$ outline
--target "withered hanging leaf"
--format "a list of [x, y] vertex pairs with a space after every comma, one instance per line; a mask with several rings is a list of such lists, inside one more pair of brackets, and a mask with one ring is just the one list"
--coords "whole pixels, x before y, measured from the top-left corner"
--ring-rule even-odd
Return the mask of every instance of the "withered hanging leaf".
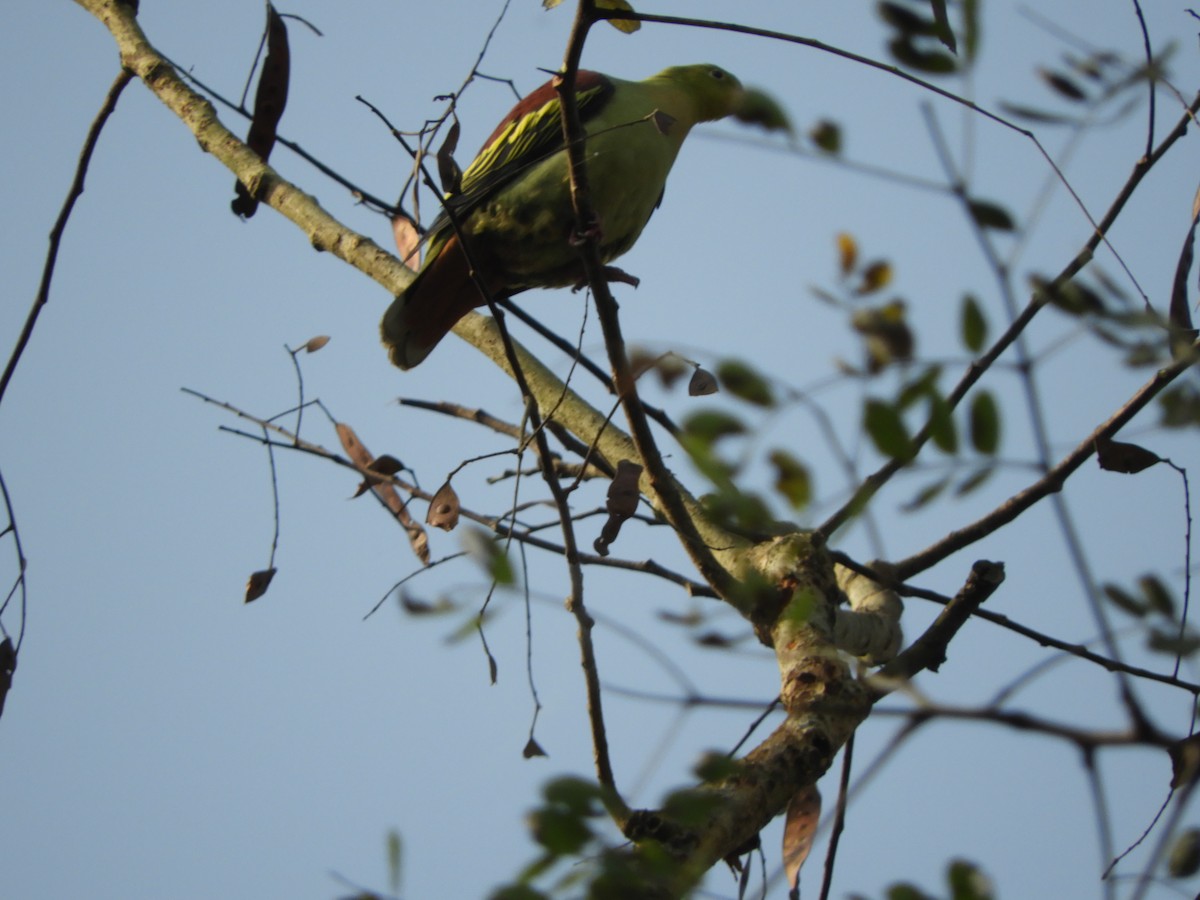
[[793, 890], [797, 889], [799, 872], [811, 849], [819, 821], [821, 808], [821, 796], [816, 786], [811, 785], [796, 792], [789, 802], [786, 813], [783, 837], [783, 861], [789, 884]]
[[609, 516], [593, 545], [596, 552], [601, 556], [607, 556], [609, 546], [616, 540], [622, 524], [637, 511], [640, 500], [639, 482], [643, 467], [632, 460], [624, 459], [618, 462], [617, 469], [607, 493], [606, 508]]
[[676, 121], [674, 117], [660, 110], [656, 109], [651, 116], [651, 120], [657, 131], [664, 136], [669, 134]]
[[414, 553], [423, 564], [428, 565], [430, 560], [427, 535], [421, 525], [412, 518], [406, 505], [392, 485], [373, 478], [369, 473], [373, 461], [369, 452], [361, 442], [352, 428], [344, 423], [336, 423], [335, 428], [341, 445], [356, 467], [367, 475], [363, 485], [360, 485], [360, 493], [369, 488], [391, 512], [405, 530]]
[[419, 251], [421, 244], [421, 234], [414, 220], [406, 214], [401, 213], [391, 219], [394, 240], [400, 260], [407, 266], [414, 269], [418, 267], [420, 262]]
[[523, 749], [522, 754], [525, 759], [540, 757], [548, 757], [548, 755], [536, 740], [531, 736]]
[[451, 124], [445, 139], [436, 154], [438, 169], [443, 192], [448, 196], [454, 196], [461, 192], [462, 171], [453, 156], [456, 149], [461, 130], [459, 121], [455, 117]]
[[[286, 105], [290, 75], [290, 53], [286, 26], [283, 19], [269, 2], [267, 8], [266, 42], [267, 50], [256, 91], [254, 112], [246, 144], [266, 163], [275, 143], [277, 127]], [[244, 218], [251, 218], [254, 214], [259, 203], [239, 180], [235, 186], [237, 196], [231, 204], [232, 212]]]
[[11, 637], [5, 636], [0, 643], [0, 714], [2, 714], [7, 694], [11, 688], [14, 674], [17, 666], [17, 652]]
[[303, 345], [303, 349], [308, 353], [314, 353], [318, 351], [328, 344], [331, 338], [326, 335], [320, 335], [312, 338]]
[[689, 382], [688, 391], [689, 396], [702, 396], [717, 393], [719, 389], [716, 378], [709, 372], [697, 365]]
[[273, 568], [253, 572], [248, 580], [245, 592], [244, 603], [249, 603], [259, 598], [265, 594], [277, 570]]
[[427, 514], [426, 523], [432, 526], [448, 531], [453, 530], [458, 523], [460, 515], [460, 500], [448, 480], [437, 491], [430, 502]]
[[1156, 454], [1138, 445], [1109, 439], [1096, 440], [1095, 446], [1098, 463], [1102, 469], [1124, 474], [1136, 474], [1162, 461]]

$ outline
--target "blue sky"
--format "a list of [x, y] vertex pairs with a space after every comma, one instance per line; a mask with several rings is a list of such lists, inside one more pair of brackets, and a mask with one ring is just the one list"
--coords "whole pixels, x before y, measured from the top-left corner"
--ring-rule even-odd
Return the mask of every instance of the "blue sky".
[[[592, 773], [573, 620], [561, 607], [567, 575], [556, 559], [531, 557], [529, 630], [544, 760], [522, 760], [533, 704], [526, 676], [527, 618], [520, 593], [499, 595], [486, 634], [501, 675], [493, 687], [478, 639], [446, 640], [483, 600], [487, 582], [467, 561], [444, 564], [411, 583], [420, 598], [451, 597], [460, 611], [442, 619], [406, 618], [393, 602], [363, 617], [416, 564], [401, 533], [343, 471], [306, 455], [277, 455], [281, 516], [278, 574], [265, 599], [241, 604], [246, 575], [266, 565], [273, 529], [268, 461], [261, 446], [217, 429], [237, 421], [179, 391], [186, 386], [264, 416], [293, 405], [296, 379], [284, 347], [327, 333], [330, 345], [302, 360], [305, 387], [376, 452], [398, 455], [434, 488], [460, 459], [507, 447], [477, 427], [396, 406], [397, 395], [470, 404], [516, 420], [520, 397], [477, 352], [453, 337], [414, 372], [391, 369], [376, 337], [386, 296], [265, 207], [248, 223], [229, 214], [233, 180], [149, 92], [132, 84], [104, 134], [62, 247], [50, 302], [0, 409], [0, 458], [29, 560], [26, 639], [0, 728], [0, 868], [10, 897], [330, 897], [352, 892], [340, 880], [386, 889], [385, 834], [403, 835], [403, 897], [482, 897], [534, 855], [522, 819], [551, 775]], [[618, 293], [627, 340], [707, 362], [739, 355], [784, 385], [813, 392], [853, 447], [862, 392], [895, 389], [830, 376], [860, 351], [843, 313], [818, 303], [809, 289], [836, 281], [835, 233], [853, 233], [866, 256], [891, 258], [925, 356], [944, 360], [949, 381], [968, 364], [956, 335], [961, 293], [975, 290], [997, 334], [1004, 311], [969, 228], [949, 195], [818, 160], [723, 122], [691, 136], [644, 238], [622, 263], [643, 285]], [[1078, 756], [1070, 747], [985, 726], [939, 724], [911, 740], [854, 800], [834, 894], [871, 893], [900, 878], [938, 888], [945, 860], [961, 854], [985, 866], [1002, 897], [1097, 897], [1094, 813]], [[1030, 141], [883, 74], [807, 49], [711, 31], [648, 27], [630, 38], [599, 26], [585, 50], [585, 65], [635, 79], [672, 64], [713, 61], [777, 95], [803, 131], [824, 117], [843, 124], [847, 158], [927, 181], [945, 181], [919, 105], [928, 103], [977, 190], [1027, 220], [1050, 173]], [[323, 38], [292, 25], [292, 92], [280, 131], [377, 196], [397, 193], [408, 161], [355, 95], [363, 95], [402, 127], [418, 127], [468, 72], [502, 4], [470, 0], [425, 4], [298, 2], [285, 8], [320, 27]], [[0, 332], [15, 339], [37, 286], [47, 242], [86, 131], [118, 67], [111, 36], [77, 5], [18, 4], [0, 38], [6, 93], [0, 202], [7, 220]], [[681, 664], [701, 692], [769, 701], [778, 686], [773, 659], [750, 641], [731, 654], [701, 649], [655, 614], [703, 611], [724, 634], [745, 635], [737, 618], [662, 582], [589, 570], [588, 592], [605, 684], [669, 693], [680, 688], [621, 628], [646, 637]], [[1149, 570], [1182, 584], [1184, 512], [1180, 480], [1164, 467], [1124, 479], [1087, 465], [1064, 494], [1085, 536], [1096, 578], [1129, 584]], [[953, 594], [976, 557], [1006, 561], [1009, 579], [989, 607], [1065, 640], [1089, 641], [1096, 633], [1048, 506], [922, 576], [921, 585]], [[700, 752], [735, 744], [753, 717], [744, 710], [678, 710], [608, 695], [617, 780], [640, 805], [685, 782]], [[1031, 336], [1055, 455], [1066, 452], [1147, 378], [1050, 313]], [[856, 526], [837, 545], [860, 558], [906, 556], [1032, 481], [1028, 419], [1011, 370], [987, 376], [1005, 411], [1004, 468], [981, 492], [915, 517], [898, 508], [926, 479], [918, 475], [881, 494], [875, 511], [882, 549]], [[228, 96], [239, 96], [261, 32], [261, 6], [224, 0], [183, 5], [143, 0], [140, 22], [159, 50]], [[1155, 305], [1164, 309], [1196, 186], [1195, 147], [1186, 141], [1152, 174], [1113, 232], [1113, 243]], [[1062, 109], [1035, 74], [1075, 49], [1005, 4], [986, 4], [983, 55], [971, 91], [988, 108], [1005, 98]], [[916, 688], [937, 703], [981, 704], [1049, 653], [984, 623], [971, 623], [953, 644], [949, 664]], [[1093, 214], [1103, 210], [1131, 170], [1145, 141], [1145, 108], [1094, 130], [1077, 148], [1053, 127], [1037, 131]], [[481, 68], [529, 91], [561, 60], [572, 13], [514, 0]], [[830, 4], [743, 4], [740, 19], [884, 59], [884, 34], [873, 11]], [[1014, 706], [1097, 729], [1124, 725], [1109, 678], [1076, 661], [1054, 667], [1015, 697]], [[1118, 848], [1137, 838], [1162, 800], [1170, 773], [1161, 755], [1126, 750], [1101, 756]], [[1087, 238], [1088, 223], [1060, 188], [1012, 264], [1018, 279], [1056, 271]], [[784, 445], [815, 469], [821, 518], [846, 489], [813, 419], [797, 404], [767, 419], [757, 450]], [[1086, 41], [1138, 59], [1142, 44], [1130, 3], [1055, 0], [1040, 11]], [[271, 162], [350, 225], [387, 245], [388, 224], [282, 148]], [[1155, 47], [1174, 41], [1173, 82], [1190, 98], [1198, 82], [1196, 22], [1178, 8], [1143, 3]], [[479, 81], [462, 98], [462, 163], [512, 103], [508, 87]], [[513, 462], [503, 457], [455, 478], [465, 504], [493, 512], [507, 508], [512, 482], [485, 482]], [[577, 334], [583, 295], [531, 293], [521, 303], [567, 335]], [[1164, 434], [1143, 416], [1124, 435], [1195, 469], [1195, 437]], [[660, 531], [627, 531], [615, 551], [683, 567], [682, 554]], [[1164, 730], [1186, 733], [1188, 696], [1146, 687], [1143, 697]], [[881, 716], [859, 731], [860, 765], [886, 747], [899, 721]], [[663, 3], [656, 11], [715, 18], [731, 15], [729, 3]], [[305, 437], [334, 448], [333, 431], [318, 413], [306, 417]], [[698, 402], [652, 389], [651, 398], [683, 418]], [[904, 627], [916, 635], [936, 610], [910, 600]], [[1179, 117], [1179, 103], [1160, 92], [1158, 133]], [[431, 535], [435, 558], [459, 550], [458, 535]], [[1132, 660], [1167, 666], [1125, 633]], [[603, 504], [598, 483], [579, 492], [580, 510]], [[768, 869], [777, 868], [778, 828], [767, 832]], [[733, 896], [735, 883], [714, 871], [709, 888]], [[804, 872], [805, 896], [816, 896], [820, 871]], [[1097, 262], [1120, 278], [1109, 252]], [[593, 324], [583, 346], [602, 346]]]

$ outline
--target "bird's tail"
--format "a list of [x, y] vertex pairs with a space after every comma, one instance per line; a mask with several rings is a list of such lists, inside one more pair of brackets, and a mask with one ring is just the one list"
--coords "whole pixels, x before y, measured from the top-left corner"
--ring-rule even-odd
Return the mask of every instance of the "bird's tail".
[[486, 302], [473, 278], [465, 256], [460, 250], [457, 236], [451, 236], [432, 259], [428, 259], [415, 280], [392, 302], [381, 321], [381, 337], [388, 349], [391, 362], [402, 369], [410, 369], [419, 364], [466, 313]]

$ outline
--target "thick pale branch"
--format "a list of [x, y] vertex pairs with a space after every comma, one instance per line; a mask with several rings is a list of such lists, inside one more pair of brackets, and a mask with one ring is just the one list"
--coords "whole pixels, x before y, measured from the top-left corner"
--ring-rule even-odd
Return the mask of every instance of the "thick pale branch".
[[105, 25], [116, 40], [123, 67], [135, 75], [192, 131], [201, 147], [228, 168], [258, 200], [277, 210], [302, 230], [316, 249], [329, 252], [368, 275], [393, 294], [399, 293], [413, 278], [412, 272], [395, 257], [368, 238], [346, 227], [325, 211], [315, 199], [284, 178], [222, 124], [211, 103], [191, 88], [169, 63], [151, 44], [137, 22], [132, 6], [119, 0], [75, 0]]

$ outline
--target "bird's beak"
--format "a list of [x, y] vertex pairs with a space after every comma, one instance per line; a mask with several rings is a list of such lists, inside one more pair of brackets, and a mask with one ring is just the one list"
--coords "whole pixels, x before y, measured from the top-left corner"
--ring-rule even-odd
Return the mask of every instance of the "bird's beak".
[[771, 95], [757, 88], [745, 88], [735, 104], [732, 115], [739, 121], [759, 126], [768, 131], [782, 131], [793, 134], [791, 122], [783, 108]]

